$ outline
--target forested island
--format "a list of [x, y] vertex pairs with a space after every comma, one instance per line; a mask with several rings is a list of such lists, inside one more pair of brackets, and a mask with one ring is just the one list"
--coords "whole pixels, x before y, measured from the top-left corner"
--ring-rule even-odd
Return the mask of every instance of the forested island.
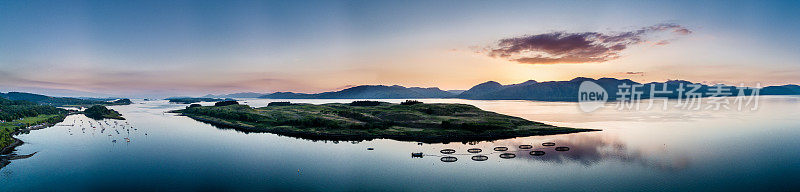
[[103, 119], [112, 119], [125, 120], [120, 113], [112, 109], [109, 109], [104, 106], [100, 105], [95, 105], [93, 106], [88, 108], [83, 111], [84, 115], [90, 118], [98, 120]]
[[408, 101], [398, 104], [374, 101], [356, 101], [351, 103], [309, 104], [282, 102], [270, 103], [267, 107], [255, 108], [245, 105], [236, 104], [217, 106], [205, 106], [193, 105], [181, 110], [172, 111], [200, 121], [250, 132], [266, 132], [309, 139], [328, 140], [365, 140], [383, 138], [408, 141], [431, 142], [447, 142], [489, 140], [538, 135], [545, 135], [593, 131], [598, 130], [559, 127], [483, 110], [469, 104], [427, 104], [416, 101]]

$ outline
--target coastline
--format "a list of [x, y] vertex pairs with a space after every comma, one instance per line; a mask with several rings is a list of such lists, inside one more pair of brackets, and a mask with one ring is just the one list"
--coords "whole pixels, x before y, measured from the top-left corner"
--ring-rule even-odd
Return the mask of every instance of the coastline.
[[[23, 133], [27, 133], [33, 130], [37, 130], [46, 128], [51, 127], [56, 124], [63, 121], [67, 115], [60, 115], [52, 118], [48, 119], [43, 123], [25, 127], [26, 128], [21, 128], [9, 134], [14, 141], [14, 142], [0, 149], [0, 155], [5, 155], [9, 154], [15, 150], [15, 148], [25, 143], [21, 140], [13, 136]], [[56, 123], [52, 123], [53, 119], [58, 119]]]

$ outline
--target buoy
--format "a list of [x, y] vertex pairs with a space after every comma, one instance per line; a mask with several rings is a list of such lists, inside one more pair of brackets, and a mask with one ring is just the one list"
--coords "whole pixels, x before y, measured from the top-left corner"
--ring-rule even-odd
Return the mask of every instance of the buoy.
[[452, 156], [444, 156], [446, 157], [442, 157], [440, 160], [443, 162], [453, 162], [457, 161], [457, 158]]
[[568, 147], [556, 147], [555, 150], [558, 151], [568, 151], [571, 149]]
[[530, 149], [533, 147], [530, 145], [520, 145], [519, 148], [522, 149]]
[[497, 151], [506, 151], [509, 149], [506, 147], [495, 147], [494, 150]]
[[466, 150], [470, 153], [478, 153], [482, 152], [482, 149], [476, 148], [473, 148]]
[[441, 153], [446, 154], [451, 154], [456, 152], [455, 150], [451, 149], [444, 149], [440, 151]]
[[515, 154], [511, 153], [502, 153], [504, 154], [500, 154], [500, 158], [508, 159], [515, 158], [516, 156]]
[[545, 152], [543, 151], [532, 151], [528, 154], [535, 156], [540, 156], [545, 155]]
[[544, 146], [555, 146], [555, 143], [551, 142], [546, 142], [541, 144]]
[[471, 159], [475, 161], [484, 161], [488, 160], [488, 157], [484, 155], [475, 155], [477, 156], [472, 156]]

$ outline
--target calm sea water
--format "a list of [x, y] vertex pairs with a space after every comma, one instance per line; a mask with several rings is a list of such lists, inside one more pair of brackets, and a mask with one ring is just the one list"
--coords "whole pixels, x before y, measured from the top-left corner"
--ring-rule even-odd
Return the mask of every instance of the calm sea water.
[[[607, 108], [591, 113], [580, 112], [576, 103], [520, 101], [481, 101], [441, 99], [421, 100], [428, 103], [470, 103], [483, 109], [562, 126], [604, 129], [598, 132], [548, 136], [538, 136], [472, 143], [424, 144], [387, 140], [352, 142], [313, 141], [264, 133], [244, 133], [229, 129], [222, 129], [181, 116], [164, 112], [187, 106], [159, 101], [137, 101], [134, 105], [112, 107], [125, 115], [126, 121], [107, 120], [100, 125], [80, 115], [70, 116], [60, 125], [18, 136], [27, 143], [17, 148], [17, 154], [37, 153], [31, 158], [15, 160], [0, 170], [0, 191], [120, 191], [129, 190], [198, 191], [306, 190], [315, 191], [529, 191], [657, 190], [662, 191], [712, 190], [786, 190], [800, 187], [797, 181], [800, 177], [800, 97], [774, 97], [762, 97], [758, 111], [723, 110], [719, 111], [654, 110], [633, 112]], [[504, 160], [491, 148], [504, 145], [518, 157]], [[485, 161], [472, 161], [468, 148], [481, 148], [489, 159]], [[457, 162], [442, 162], [440, 149], [454, 148]], [[532, 156], [516, 146], [528, 144], [547, 153], [543, 156]], [[555, 142], [559, 146], [567, 146], [571, 150], [562, 152], [542, 146], [542, 142]], [[352, 100], [279, 100], [310, 103], [348, 102]], [[250, 106], [264, 106], [272, 100], [246, 100]], [[411, 158], [411, 152], [425, 152], [424, 158]]]

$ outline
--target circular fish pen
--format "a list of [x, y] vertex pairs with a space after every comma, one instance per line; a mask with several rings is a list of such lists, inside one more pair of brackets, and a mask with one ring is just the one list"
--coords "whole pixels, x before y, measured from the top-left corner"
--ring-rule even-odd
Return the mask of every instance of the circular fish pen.
[[558, 151], [568, 151], [571, 149], [568, 147], [556, 147], [555, 150]]
[[478, 153], [482, 152], [482, 149], [476, 148], [473, 148], [466, 150], [470, 153]]
[[520, 145], [519, 148], [522, 149], [531, 149], [532, 147], [532, 145]]
[[531, 151], [529, 154], [533, 156], [540, 156], [545, 155], [545, 152], [543, 151]]
[[488, 157], [484, 155], [475, 155], [477, 156], [472, 156], [471, 159], [475, 161], [484, 161], [488, 160]]
[[515, 158], [516, 156], [515, 154], [511, 153], [502, 153], [504, 154], [500, 154], [500, 158], [507, 159]]
[[555, 146], [556, 144], [552, 142], [546, 142], [541, 144], [544, 146]]
[[458, 159], [456, 157], [450, 156], [444, 156], [446, 157], [442, 157], [440, 160], [443, 162], [456, 162]]
[[506, 147], [495, 147], [494, 150], [497, 151], [506, 151], [509, 149]]
[[444, 149], [440, 151], [442, 154], [451, 154], [457, 152], [453, 149]]

